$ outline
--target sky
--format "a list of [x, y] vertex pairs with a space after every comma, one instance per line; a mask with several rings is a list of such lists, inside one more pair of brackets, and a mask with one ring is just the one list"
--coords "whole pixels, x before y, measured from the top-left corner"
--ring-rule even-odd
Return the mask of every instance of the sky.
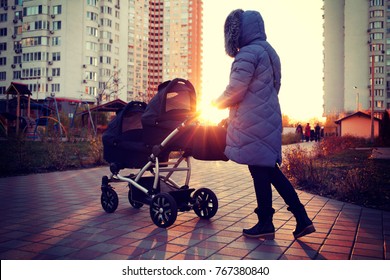
[[[305, 121], [314, 118], [321, 119], [323, 110], [323, 84], [322, 80], [323, 54], [322, 0], [231, 0], [227, 1], [203, 0], [203, 98], [202, 103], [204, 107], [223, 92], [228, 83], [231, 63], [233, 59], [227, 56], [224, 49], [223, 27], [226, 17], [232, 10], [240, 8], [244, 10], [257, 10], [262, 14], [265, 24], [265, 29], [267, 36], [267, 41], [273, 46], [280, 56], [282, 67], [282, 84], [279, 96], [282, 112], [293, 120]], [[225, 111], [217, 114], [226, 115]]]

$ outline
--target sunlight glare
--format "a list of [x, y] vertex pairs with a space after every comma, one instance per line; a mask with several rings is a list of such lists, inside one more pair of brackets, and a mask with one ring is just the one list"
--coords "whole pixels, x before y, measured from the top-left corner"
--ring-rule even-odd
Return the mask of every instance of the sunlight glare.
[[212, 100], [210, 99], [202, 99], [199, 104], [198, 110], [200, 114], [199, 119], [199, 120], [202, 124], [213, 125], [217, 125], [224, 119], [228, 117], [228, 109], [223, 110], [219, 109], [212, 105]]

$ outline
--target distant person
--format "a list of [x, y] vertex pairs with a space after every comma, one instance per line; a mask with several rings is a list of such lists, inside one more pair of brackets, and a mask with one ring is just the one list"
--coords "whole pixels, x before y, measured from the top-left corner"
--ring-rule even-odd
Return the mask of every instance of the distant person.
[[305, 138], [306, 142], [309, 142], [310, 138], [311, 130], [310, 124], [308, 122], [305, 128]]
[[317, 122], [317, 125], [315, 127], [315, 139], [316, 143], [318, 141], [319, 143], [321, 136], [321, 128]]
[[231, 12], [225, 22], [225, 49], [227, 54], [234, 58], [231, 69], [229, 83], [221, 96], [214, 101], [215, 105], [219, 108], [229, 108], [229, 119], [227, 134], [225, 154], [229, 159], [238, 163], [247, 165], [253, 179], [257, 203], [255, 211], [259, 221], [251, 228], [243, 230], [243, 234], [248, 237], [273, 239], [275, 234], [273, 222], [274, 209], [272, 205], [272, 191], [271, 184], [275, 187], [288, 206], [288, 210], [294, 214], [297, 223], [293, 236], [297, 238], [314, 232], [315, 228], [290, 181], [286, 178], [279, 168], [282, 161], [281, 143], [282, 127], [282, 118], [278, 96], [281, 83], [281, 68], [278, 54], [267, 41], [262, 17], [258, 11], [244, 11], [240, 9]]
[[303, 128], [301, 124], [299, 122], [298, 125], [296, 129], [296, 134], [298, 134], [300, 138], [300, 141], [303, 141], [304, 137], [303, 136]]

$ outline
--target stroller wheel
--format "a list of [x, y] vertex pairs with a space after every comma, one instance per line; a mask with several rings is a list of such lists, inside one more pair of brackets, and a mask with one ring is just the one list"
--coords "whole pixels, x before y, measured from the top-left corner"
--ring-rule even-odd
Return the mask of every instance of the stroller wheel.
[[133, 200], [132, 197], [133, 197], [132, 194], [132, 187], [130, 187], [128, 193], [128, 200], [130, 204], [133, 208], [137, 209], [141, 208], [144, 204]]
[[194, 194], [193, 195], [195, 202], [193, 207], [194, 211], [200, 218], [205, 219], [209, 219], [213, 217], [217, 212], [218, 208], [218, 200], [214, 192], [209, 189], [205, 188], [201, 188], [197, 190], [196, 190]]
[[119, 202], [117, 193], [111, 188], [109, 187], [105, 187], [107, 188], [102, 188], [101, 200], [101, 204], [104, 210], [108, 213], [112, 213], [117, 209], [118, 205]]
[[153, 197], [150, 206], [150, 215], [152, 220], [157, 226], [162, 228], [166, 228], [172, 225], [176, 221], [178, 211], [176, 202], [170, 194], [166, 193], [160, 193]]

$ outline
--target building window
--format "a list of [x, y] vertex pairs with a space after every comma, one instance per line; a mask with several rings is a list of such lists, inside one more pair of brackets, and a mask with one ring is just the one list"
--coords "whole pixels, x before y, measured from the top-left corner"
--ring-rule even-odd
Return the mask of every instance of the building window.
[[13, 78], [14, 80], [22, 78], [21, 77], [21, 71], [13, 71]]
[[87, 4], [91, 6], [95, 6], [96, 7], [98, 3], [98, 0], [87, 0]]
[[0, 28], [0, 36], [2, 37], [7, 36], [7, 28]]
[[7, 64], [7, 60], [6, 57], [0, 57], [0, 66], [3, 66]]
[[91, 42], [86, 42], [86, 49], [89, 50], [96, 51], [98, 50], [98, 46], [97, 43]]
[[99, 21], [101, 21], [101, 25], [104, 26], [106, 26], [111, 27], [112, 25], [112, 20], [105, 18], [103, 18]]
[[25, 33], [26, 31], [43, 30], [48, 30], [49, 28], [49, 22], [47, 21], [36, 21], [34, 22], [24, 22], [22, 26], [22, 29]]
[[21, 11], [15, 11], [15, 17], [13, 18], [20, 20], [24, 19], [23, 18], [23, 12]]
[[370, 0], [370, 7], [377, 6], [383, 6], [384, 4], [383, 0]]
[[112, 33], [108, 31], [101, 31], [100, 34], [100, 38], [107, 39], [112, 39]]
[[52, 37], [52, 46], [57, 46], [61, 45], [61, 37]]
[[57, 15], [62, 13], [62, 6], [60, 5], [55, 5], [57, 6], [53, 6], [53, 10], [52, 14]]
[[384, 101], [380, 100], [376, 101], [375, 102], [375, 107], [379, 108], [383, 108], [384, 106]]
[[112, 8], [107, 6], [101, 6], [101, 13], [106, 14], [107, 14], [111, 15], [112, 13]]
[[96, 13], [91, 12], [87, 11], [87, 19], [89, 19], [89, 20], [97, 22], [98, 20], [98, 14]]
[[100, 63], [111, 64], [111, 57], [103, 56], [101, 56], [100, 59]]
[[111, 44], [103, 43], [101, 43], [100, 46], [100, 51], [106, 51], [111, 52], [112, 46], [111, 48]]
[[8, 5], [8, 0], [0, 0], [0, 7], [7, 7]]
[[35, 6], [27, 7], [23, 8], [23, 15], [26, 16], [30, 16], [42, 14], [48, 14], [48, 6], [40, 5], [39, 6]]
[[17, 35], [18, 35], [22, 34], [23, 30], [22, 26], [15, 26], [14, 29], [14, 33], [12, 34]]
[[0, 14], [0, 22], [7, 22], [7, 13], [2, 13], [4, 14]]
[[52, 76], [60, 76], [60, 68], [53, 68], [52, 71]]
[[384, 15], [384, 11], [382, 10], [377, 10], [373, 11], [370, 11], [370, 18], [379, 17], [383, 17]]
[[94, 37], [98, 37], [98, 29], [93, 27], [87, 26], [87, 35], [94, 36]]
[[86, 87], [85, 88], [85, 93], [93, 96], [97, 96], [97, 88], [95, 87], [88, 86]]
[[7, 43], [3, 42], [5, 43], [0, 43], [0, 51], [6, 51], [7, 49]]
[[370, 22], [369, 24], [369, 28], [372, 29], [379, 29], [384, 27], [384, 25], [383, 21], [376, 21], [374, 22]]
[[51, 92], [59, 92], [60, 90], [60, 84], [52, 84], [51, 87]]
[[53, 21], [53, 30], [61, 30], [61, 24], [62, 26], [61, 22], [62, 21]]
[[6, 72], [4, 71], [5, 72], [0, 72], [0, 80], [2, 81], [6, 80]]
[[22, 69], [22, 78], [36, 78], [41, 77], [42, 70], [41, 69], [41, 68], [36, 67], [34, 68], [30, 68]]
[[[383, 85], [384, 83], [384, 79], [382, 78], [374, 78], [374, 84], [377, 85]], [[370, 79], [370, 86], [372, 83], [372, 79]]]
[[382, 37], [385, 35], [381, 32], [377, 32], [375, 33], [371, 33], [370, 35], [370, 39], [373, 40], [381, 40], [385, 37]]
[[86, 71], [85, 74], [85, 79], [88, 80], [97, 81], [97, 73], [95, 72], [90, 71]]
[[40, 46], [47, 46], [48, 44], [48, 37], [42, 36], [38, 36], [40, 37], [33, 37], [23, 38], [21, 41], [22, 47]]
[[[374, 62], [384, 62], [384, 56], [382, 55], [374, 55]], [[370, 56], [370, 60], [369, 58], [370, 64], [372, 61], [372, 56]]]
[[21, 64], [22, 62], [22, 56], [14, 56], [13, 59], [13, 64]]
[[60, 61], [61, 59], [61, 57], [60, 52], [53, 52], [52, 55], [52, 60], [55, 61]]
[[99, 70], [100, 72], [100, 76], [106, 77], [110, 77], [111, 75], [111, 70], [109, 69], [104, 68]]
[[97, 57], [88, 56], [86, 59], [86, 64], [96, 66], [98, 65], [98, 61]]

